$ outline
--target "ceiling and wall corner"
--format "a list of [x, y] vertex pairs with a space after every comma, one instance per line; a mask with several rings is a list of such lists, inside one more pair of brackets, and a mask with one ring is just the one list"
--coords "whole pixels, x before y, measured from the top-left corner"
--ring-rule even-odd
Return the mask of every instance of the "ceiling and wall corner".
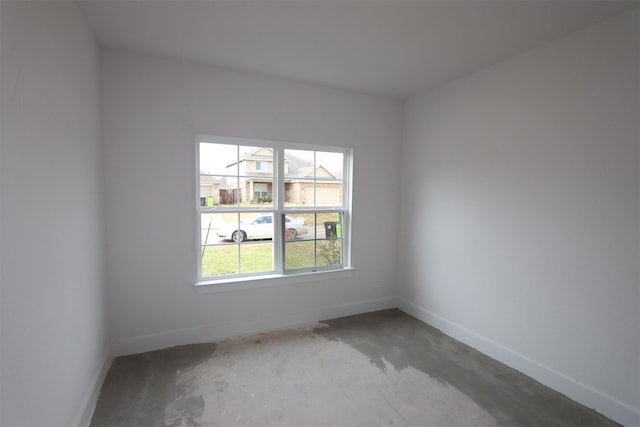
[[615, 15], [637, 5], [638, 1], [556, 1], [329, 1], [323, 0], [253, 1], [118, 1], [81, 0], [80, 4], [102, 47], [253, 72], [336, 88], [403, 99], [486, 67]]

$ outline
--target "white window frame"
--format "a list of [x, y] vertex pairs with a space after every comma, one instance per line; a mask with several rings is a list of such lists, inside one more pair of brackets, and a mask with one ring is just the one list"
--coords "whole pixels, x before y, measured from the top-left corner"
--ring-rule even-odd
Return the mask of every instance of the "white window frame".
[[[203, 135], [197, 135], [195, 142], [196, 163], [196, 191], [194, 204], [196, 208], [197, 279], [195, 283], [198, 293], [203, 293], [251, 288], [316, 280], [351, 276], [353, 268], [351, 261], [352, 181], [353, 167], [353, 148], [282, 142], [277, 141]], [[274, 271], [270, 272], [226, 275], [218, 277], [202, 277], [201, 240], [201, 214], [203, 210], [200, 201], [200, 143], [207, 143], [264, 147], [273, 149], [273, 174], [272, 195], [273, 205], [262, 209], [237, 207], [232, 212], [249, 212], [264, 211], [273, 212], [275, 227], [273, 241], [274, 263]], [[342, 206], [293, 207], [285, 206], [284, 182], [285, 158], [284, 151], [288, 149], [343, 153], [343, 174], [342, 178], [343, 192]], [[342, 264], [323, 267], [318, 267], [284, 271], [284, 231], [281, 224], [283, 216], [313, 212], [318, 213], [329, 212], [342, 213]], [[220, 208], [221, 213], [231, 209]]]

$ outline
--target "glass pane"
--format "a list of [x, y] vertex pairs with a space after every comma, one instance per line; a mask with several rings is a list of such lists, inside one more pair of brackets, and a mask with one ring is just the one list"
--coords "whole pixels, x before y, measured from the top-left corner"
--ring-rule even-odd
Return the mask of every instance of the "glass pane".
[[200, 143], [200, 174], [217, 175], [238, 175], [238, 146], [234, 145], [207, 143]]
[[315, 189], [316, 193], [315, 196], [316, 206], [334, 206], [339, 207], [343, 206], [343, 186], [341, 181], [320, 181], [316, 183]]
[[[344, 153], [326, 152], [318, 151], [316, 154], [316, 161], [318, 168], [322, 168], [322, 174], [319, 170], [316, 174], [317, 178], [326, 177], [342, 180], [343, 179], [344, 157]], [[328, 171], [329, 175], [326, 175]]]
[[238, 273], [238, 244], [228, 244], [226, 245], [206, 246], [202, 247], [202, 277], [209, 277], [227, 274], [233, 274]]
[[249, 240], [262, 240], [266, 239], [271, 240], [273, 237], [274, 230], [273, 213], [270, 212], [266, 213], [241, 213], [238, 221], [238, 213], [219, 214], [218, 223], [219, 228], [217, 234], [221, 239], [229, 241], [241, 242]]
[[315, 207], [315, 193], [313, 181], [306, 181], [293, 179], [285, 180], [285, 207]]
[[342, 264], [342, 239], [333, 239], [331, 240], [318, 241], [316, 246], [317, 256], [317, 266], [321, 266], [336, 265]]
[[315, 240], [308, 240], [306, 241], [285, 241], [285, 269], [290, 269], [311, 268], [315, 266]]
[[284, 219], [285, 227], [285, 240], [289, 241], [302, 239], [306, 240], [315, 238], [315, 228], [314, 226], [315, 218], [314, 214], [297, 214], [295, 215], [285, 215]]
[[315, 151], [285, 149], [285, 178], [304, 178], [312, 180], [314, 175], [315, 155]]
[[242, 213], [240, 216], [240, 225], [234, 230], [237, 234], [231, 236], [234, 240], [240, 242], [250, 240], [272, 240], [274, 233], [274, 226], [273, 213], [270, 212], [266, 213]]
[[201, 244], [204, 245], [219, 244], [224, 243], [224, 238], [228, 237], [228, 230], [230, 229], [234, 230], [238, 227], [233, 226], [234, 220], [237, 225], [238, 218], [236, 213], [226, 213], [222, 214], [218, 213], [202, 213], [201, 216], [200, 226], [201, 230]]
[[273, 162], [274, 158], [273, 153], [273, 149], [267, 147], [245, 146], [239, 146], [240, 151], [239, 172], [240, 176], [248, 176], [273, 178], [274, 165]]
[[318, 225], [317, 230], [318, 240], [316, 246], [316, 258], [317, 266], [337, 265], [342, 264], [342, 246], [343, 242], [342, 225], [342, 213], [318, 213], [316, 216], [316, 221]]
[[343, 206], [343, 185], [344, 153], [319, 151], [285, 150], [285, 207]]
[[218, 176], [200, 175], [200, 196], [199, 203], [202, 211], [209, 208], [230, 207], [237, 207], [241, 198], [241, 194], [238, 185], [238, 179], [232, 177]]
[[320, 212], [316, 213], [297, 213], [293, 215], [286, 215], [285, 219], [289, 219], [288, 223], [304, 221], [305, 233], [292, 238], [290, 228], [285, 233], [285, 269], [296, 269], [322, 267], [343, 264], [343, 252], [342, 213]]
[[318, 151], [316, 154], [316, 177], [315, 198], [316, 206], [343, 206], [343, 175], [344, 153], [326, 152]]
[[238, 186], [238, 179], [234, 177], [200, 175], [200, 205], [201, 209], [225, 207], [237, 207], [242, 199], [242, 194]]
[[247, 206], [268, 207], [273, 207], [273, 183], [272, 179], [260, 178], [240, 178], [242, 191], [247, 196], [242, 199], [248, 202]]
[[273, 243], [260, 243], [256, 244], [252, 243], [242, 243], [240, 246], [240, 273], [249, 273], [273, 271]]
[[316, 219], [317, 227], [316, 225], [318, 239], [342, 239], [342, 213], [334, 213], [324, 212], [316, 214]]

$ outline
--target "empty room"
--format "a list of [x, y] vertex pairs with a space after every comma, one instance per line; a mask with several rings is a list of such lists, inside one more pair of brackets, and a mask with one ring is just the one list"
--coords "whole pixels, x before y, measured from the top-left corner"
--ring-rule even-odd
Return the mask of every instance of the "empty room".
[[419, 1], [387, 0], [0, 0], [0, 423], [1, 427], [132, 426], [615, 426], [640, 427], [640, 2], [609, 0]]

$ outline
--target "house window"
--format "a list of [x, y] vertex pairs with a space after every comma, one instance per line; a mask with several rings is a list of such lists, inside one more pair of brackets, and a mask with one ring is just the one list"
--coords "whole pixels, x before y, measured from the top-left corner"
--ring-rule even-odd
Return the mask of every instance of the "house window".
[[268, 184], [266, 183], [255, 183], [254, 186], [254, 199], [258, 201], [263, 201], [269, 198], [268, 191]]
[[[197, 207], [199, 228], [198, 281], [202, 282], [245, 277], [283, 275], [342, 269], [350, 266], [349, 233], [350, 206], [348, 202], [352, 155], [351, 149], [331, 147], [307, 146], [266, 141], [211, 137], [199, 137], [197, 145], [198, 165], [199, 169], [197, 186], [199, 190]], [[218, 203], [202, 203], [211, 197]], [[216, 184], [207, 186], [203, 183]]]

